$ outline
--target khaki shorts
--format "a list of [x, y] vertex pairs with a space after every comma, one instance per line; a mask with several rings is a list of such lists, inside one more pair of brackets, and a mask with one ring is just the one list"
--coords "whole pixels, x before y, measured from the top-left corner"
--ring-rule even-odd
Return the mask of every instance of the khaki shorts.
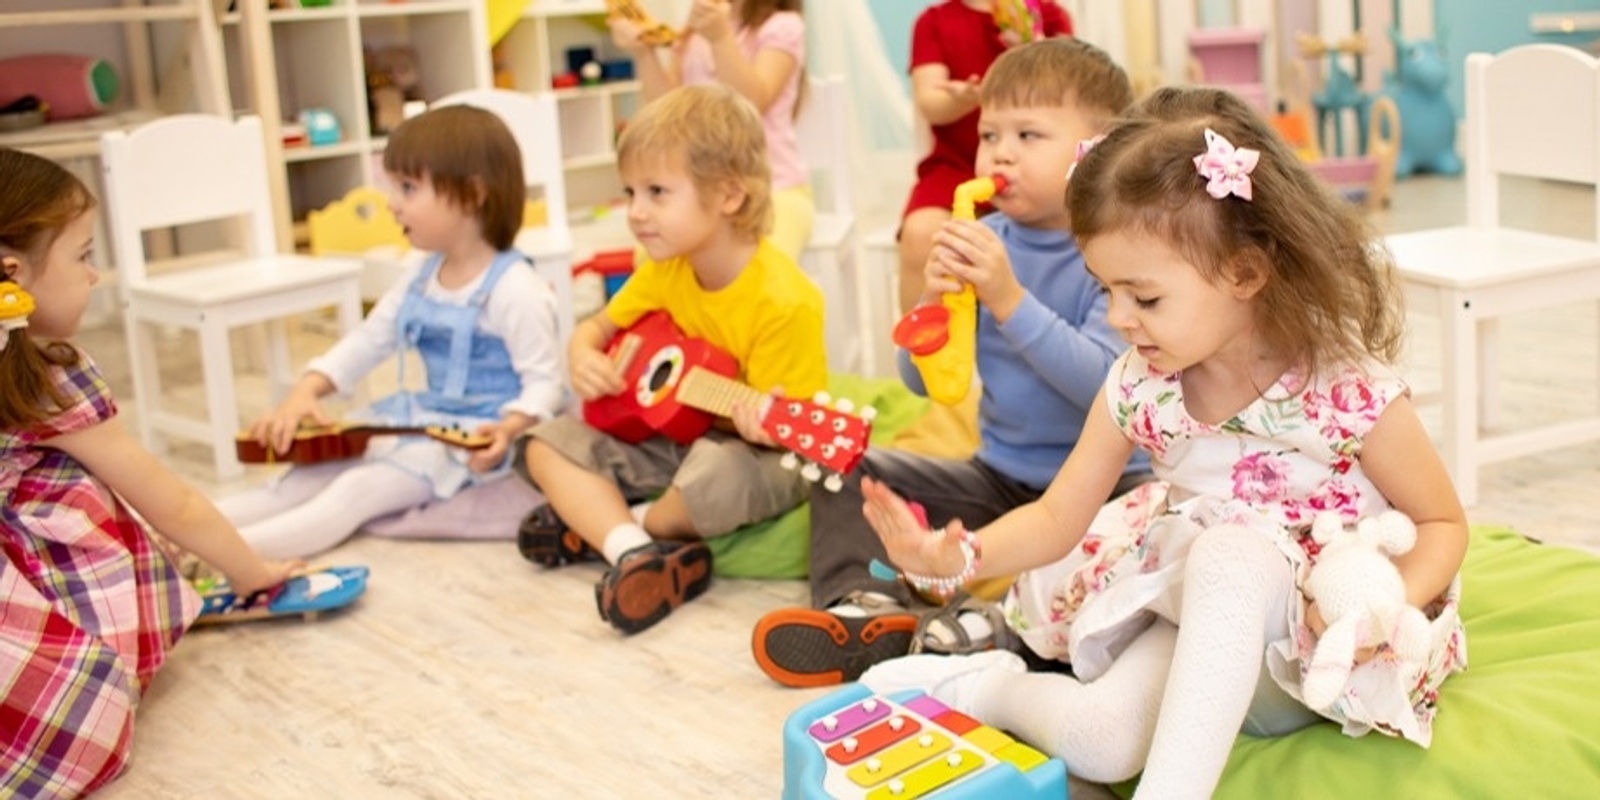
[[[566, 415], [539, 424], [527, 436], [538, 439], [577, 465], [610, 478], [631, 503], [651, 498], [673, 486], [679, 490], [695, 530], [707, 538], [725, 534], [742, 526], [781, 514], [799, 504], [807, 495], [808, 487], [798, 472], [781, 466], [781, 452], [751, 445], [734, 434], [712, 430], [686, 447], [664, 437], [654, 437], [634, 446], [594, 429], [577, 416]], [[532, 483], [525, 462], [525, 442], [515, 446], [515, 472]]]

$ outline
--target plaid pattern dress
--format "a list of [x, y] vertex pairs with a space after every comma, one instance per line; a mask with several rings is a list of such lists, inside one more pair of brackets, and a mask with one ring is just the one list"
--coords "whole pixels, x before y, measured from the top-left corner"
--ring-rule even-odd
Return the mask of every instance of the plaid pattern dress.
[[55, 369], [56, 383], [70, 400], [66, 412], [25, 431], [0, 431], [0, 677], [0, 797], [71, 797], [94, 791], [121, 772], [130, 748], [133, 710], [175, 641], [199, 613], [199, 598], [121, 500], [64, 452], [37, 445], [41, 439], [94, 426], [114, 416], [117, 408], [98, 369], [85, 355], [77, 366]]

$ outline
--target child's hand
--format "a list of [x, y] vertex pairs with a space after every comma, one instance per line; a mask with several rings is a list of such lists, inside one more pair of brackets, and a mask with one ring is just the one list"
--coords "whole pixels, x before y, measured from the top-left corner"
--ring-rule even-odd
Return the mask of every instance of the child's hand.
[[590, 348], [573, 348], [569, 353], [569, 371], [574, 391], [585, 401], [622, 392], [626, 385], [618, 368], [604, 351]]
[[277, 561], [266, 561], [258, 558], [255, 565], [244, 574], [225, 573], [232, 590], [238, 597], [244, 598], [258, 591], [271, 588], [296, 575], [304, 572], [307, 566], [303, 560]]
[[781, 387], [773, 387], [768, 397], [757, 403], [735, 403], [732, 409], [732, 421], [741, 438], [750, 443], [770, 448], [777, 447], [776, 441], [762, 428], [761, 421], [771, 403], [779, 401], [782, 397]]
[[286, 452], [293, 443], [295, 435], [304, 420], [309, 419], [314, 425], [325, 426], [333, 424], [323, 411], [316, 395], [295, 389], [278, 407], [259, 418], [249, 427], [249, 437], [276, 453]]
[[711, 42], [715, 42], [732, 35], [733, 31], [732, 14], [732, 4], [726, 0], [694, 0], [688, 19], [687, 28]]
[[978, 300], [1003, 322], [1026, 294], [1011, 268], [1004, 244], [992, 229], [978, 221], [953, 219], [944, 223], [934, 237], [932, 258], [945, 273], [973, 286]]
[[467, 463], [470, 470], [477, 473], [486, 473], [499, 466], [515, 437], [521, 432], [521, 428], [513, 432], [504, 422], [482, 424], [475, 430], [476, 435], [490, 438], [490, 444], [485, 447], [472, 451]]
[[613, 15], [606, 18], [613, 43], [620, 49], [631, 54], [637, 54], [652, 49], [650, 45], [643, 41], [643, 30], [638, 24], [620, 15]]
[[966, 564], [959, 544], [960, 534], [964, 529], [959, 520], [953, 520], [946, 528], [944, 536], [937, 536], [927, 529], [907, 503], [884, 484], [871, 478], [863, 478], [861, 486], [864, 498], [863, 515], [884, 544], [890, 560], [903, 570], [933, 577], [952, 576], [960, 574]]
[[939, 84], [939, 88], [949, 94], [953, 102], [965, 108], [974, 109], [979, 107], [980, 101], [980, 94], [979, 89], [981, 81], [980, 76], [973, 75], [964, 80], [949, 80]]
[[[1320, 638], [1328, 626], [1321, 614], [1317, 602], [1313, 601], [1308, 605], [1305, 615], [1305, 622], [1307, 626], [1316, 637]], [[1354, 663], [1361, 664], [1371, 660], [1376, 654], [1378, 646], [1365, 646], [1357, 649], [1354, 656]]]

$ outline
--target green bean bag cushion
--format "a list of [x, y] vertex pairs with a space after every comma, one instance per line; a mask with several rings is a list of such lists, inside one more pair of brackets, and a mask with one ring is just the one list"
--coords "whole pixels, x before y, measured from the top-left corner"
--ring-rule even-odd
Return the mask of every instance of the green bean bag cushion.
[[[1600, 559], [1579, 550], [1536, 544], [1504, 528], [1474, 526], [1462, 573], [1463, 597], [1460, 612], [1467, 631], [1468, 667], [1442, 684], [1431, 749], [1377, 734], [1356, 738], [1345, 737], [1334, 722], [1321, 723], [1284, 737], [1261, 739], [1240, 735], [1214, 798], [1225, 800], [1352, 798], [1402, 798], [1413, 800], [1476, 798], [1538, 799], [1600, 797]], [[1113, 787], [1122, 797], [1132, 793], [1133, 783]]]
[[[707, 540], [714, 554], [715, 575], [726, 577], [785, 579], [804, 579], [808, 572], [809, 546], [809, 503], [803, 504], [778, 517], [742, 528], [727, 535]], [[897, 379], [871, 379], [853, 375], [837, 374], [830, 377], [829, 392], [836, 398], [848, 398], [859, 408], [868, 404], [878, 410], [873, 422], [871, 441], [875, 445], [886, 445], [900, 431], [924, 413], [930, 401], [912, 393]]]

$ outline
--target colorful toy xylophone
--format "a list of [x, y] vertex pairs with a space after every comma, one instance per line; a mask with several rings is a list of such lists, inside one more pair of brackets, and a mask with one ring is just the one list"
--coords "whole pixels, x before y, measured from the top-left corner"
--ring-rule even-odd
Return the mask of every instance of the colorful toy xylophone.
[[846, 799], [891, 800], [926, 797], [948, 800], [1003, 797], [1009, 800], [1069, 797], [1065, 765], [989, 726], [949, 708], [923, 692], [912, 690], [882, 698], [861, 684], [851, 684], [793, 711], [784, 726], [784, 800]]

